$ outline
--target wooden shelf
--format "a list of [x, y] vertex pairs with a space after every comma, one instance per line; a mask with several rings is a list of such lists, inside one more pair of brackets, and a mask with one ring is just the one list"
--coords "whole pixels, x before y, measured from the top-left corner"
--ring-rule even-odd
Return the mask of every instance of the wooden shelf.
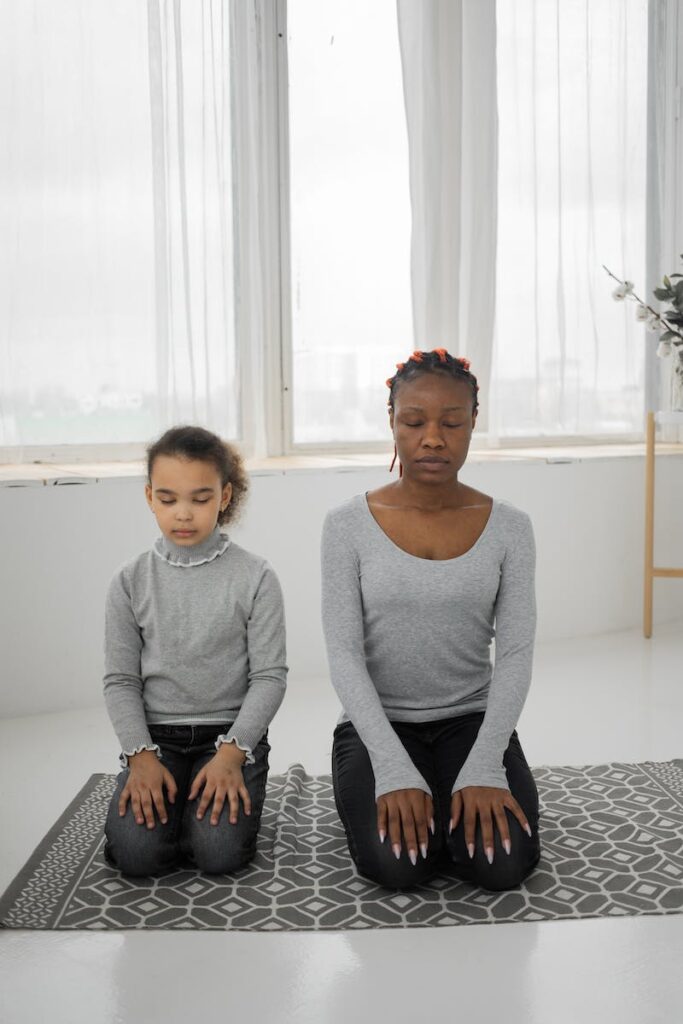
[[[645, 515], [645, 551], [643, 632], [645, 637], [649, 639], [652, 635], [653, 609], [653, 583], [655, 578], [683, 578], [683, 568], [655, 567], [654, 562], [655, 479], [655, 454], [656, 428], [658, 424], [683, 424], [683, 411], [667, 412], [648, 412], [646, 428]], [[683, 445], [679, 446], [683, 451]]]

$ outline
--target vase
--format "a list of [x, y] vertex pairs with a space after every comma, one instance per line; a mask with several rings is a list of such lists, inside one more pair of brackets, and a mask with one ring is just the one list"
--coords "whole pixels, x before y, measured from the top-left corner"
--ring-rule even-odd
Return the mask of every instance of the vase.
[[683, 346], [677, 346], [674, 351], [671, 369], [671, 407], [672, 411], [683, 411]]

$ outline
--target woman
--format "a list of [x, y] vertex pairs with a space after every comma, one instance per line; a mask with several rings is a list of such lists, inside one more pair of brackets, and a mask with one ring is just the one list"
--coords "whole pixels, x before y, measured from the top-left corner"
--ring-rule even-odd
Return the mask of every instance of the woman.
[[[406, 888], [426, 881], [438, 870], [445, 851], [459, 877], [494, 891], [516, 887], [539, 861], [538, 792], [515, 731], [530, 682], [535, 624], [533, 531], [527, 514], [461, 483], [457, 477], [466, 459], [477, 414], [477, 383], [466, 361], [439, 350], [414, 353], [389, 381], [389, 417], [401, 470], [399, 480], [348, 501], [328, 514], [322, 535], [323, 620], [332, 680], [346, 713], [335, 730], [332, 759], [335, 799], [359, 873], [390, 888]], [[495, 668], [489, 658], [495, 623]]]

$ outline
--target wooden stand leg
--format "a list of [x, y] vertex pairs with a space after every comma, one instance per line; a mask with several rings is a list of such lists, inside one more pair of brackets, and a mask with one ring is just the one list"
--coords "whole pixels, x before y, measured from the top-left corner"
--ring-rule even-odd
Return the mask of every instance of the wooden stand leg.
[[654, 486], [655, 464], [655, 418], [653, 412], [648, 412], [647, 417], [646, 442], [645, 489], [645, 552], [644, 575], [644, 606], [643, 633], [646, 638], [650, 638], [652, 634], [653, 608], [654, 531]]

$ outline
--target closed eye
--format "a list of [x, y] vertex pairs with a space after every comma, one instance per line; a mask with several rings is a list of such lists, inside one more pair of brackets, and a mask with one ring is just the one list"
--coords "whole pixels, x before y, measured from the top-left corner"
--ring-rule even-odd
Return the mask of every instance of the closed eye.
[[[202, 504], [202, 505], [207, 503], [212, 499], [209, 497], [205, 498], [197, 498], [193, 499], [194, 503]], [[170, 498], [160, 499], [160, 503], [164, 505], [170, 505], [174, 504], [176, 499]]]

